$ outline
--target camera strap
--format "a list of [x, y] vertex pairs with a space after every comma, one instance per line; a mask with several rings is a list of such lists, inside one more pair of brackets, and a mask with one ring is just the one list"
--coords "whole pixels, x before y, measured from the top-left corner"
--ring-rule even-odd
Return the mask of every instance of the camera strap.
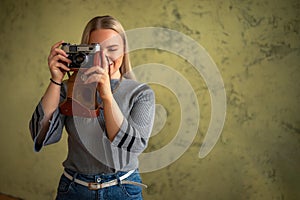
[[82, 105], [80, 102], [75, 99], [72, 99], [68, 97], [67, 98], [64, 102], [60, 104], [59, 108], [61, 113], [67, 116], [77, 116], [89, 118], [95, 118], [99, 116], [100, 112], [100, 107], [97, 108], [93, 110], [91, 110]]
[[[73, 91], [75, 87], [77, 88], [77, 92], [75, 93], [82, 92], [84, 96], [84, 92], [85, 87], [81, 89], [80, 86], [86, 86], [85, 85], [81, 80], [77, 79], [76, 78], [79, 72], [75, 70], [71, 76], [68, 72], [69, 79], [67, 81], [67, 96], [66, 100], [62, 102], [59, 106], [60, 112], [65, 115], [68, 116], [77, 116], [90, 118], [94, 118], [99, 116], [100, 112], [100, 106], [97, 101], [96, 98], [96, 91], [93, 93], [91, 98], [93, 106], [94, 109], [89, 108], [73, 96]], [[91, 90], [95, 89], [96, 90], [97, 89], [93, 88]]]

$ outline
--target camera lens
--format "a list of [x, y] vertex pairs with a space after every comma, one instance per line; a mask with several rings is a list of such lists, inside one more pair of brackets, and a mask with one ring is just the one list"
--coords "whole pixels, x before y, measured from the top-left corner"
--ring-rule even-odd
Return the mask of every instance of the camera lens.
[[86, 55], [81, 53], [77, 55], [76, 55], [74, 59], [74, 62], [79, 65], [83, 63], [85, 61]]

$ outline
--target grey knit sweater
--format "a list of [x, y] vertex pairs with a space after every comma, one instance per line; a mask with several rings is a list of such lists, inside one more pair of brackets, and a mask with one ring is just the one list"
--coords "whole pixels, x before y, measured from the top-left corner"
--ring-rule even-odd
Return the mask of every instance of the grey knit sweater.
[[[39, 139], [39, 135], [43, 129], [41, 122], [44, 116], [43, 108], [40, 101], [36, 108], [29, 123], [30, 132], [34, 142], [34, 148], [36, 152], [40, 151], [43, 146], [55, 143], [60, 140], [64, 126], [68, 135], [68, 155], [66, 159], [63, 163], [64, 167], [83, 174], [88, 174], [111, 173], [117, 171], [127, 171], [138, 168], [138, 156], [147, 146], [148, 140], [151, 133], [154, 121], [155, 107], [155, 100], [154, 93], [147, 84], [142, 84], [132, 80], [124, 78], [119, 84], [117, 79], [111, 81], [112, 88], [119, 86], [113, 95], [115, 100], [124, 116], [124, 119], [118, 133], [112, 142], [109, 141], [105, 132], [105, 123], [102, 109], [98, 118], [88, 118], [72, 116], [66, 116], [60, 113], [58, 107], [54, 112], [45, 138]], [[66, 83], [61, 90], [61, 94], [60, 103], [66, 98]]]

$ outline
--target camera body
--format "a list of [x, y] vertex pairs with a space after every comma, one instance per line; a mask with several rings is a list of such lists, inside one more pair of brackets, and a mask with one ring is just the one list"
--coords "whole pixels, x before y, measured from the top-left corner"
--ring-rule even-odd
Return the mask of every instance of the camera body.
[[99, 106], [97, 100], [97, 92], [95, 83], [85, 84], [84, 82], [86, 78], [84, 72], [89, 68], [96, 65], [100, 58], [99, 56], [100, 48], [100, 44], [93, 44], [89, 45], [85, 44], [75, 45], [77, 44], [72, 45], [69, 43], [63, 43], [61, 49], [67, 53], [68, 57], [72, 62], [69, 64], [65, 63], [73, 72], [71, 76], [68, 72], [69, 79], [67, 81], [67, 97], [64, 102], [60, 103], [60, 110], [62, 114], [69, 116], [93, 117], [97, 117], [99, 114]]
[[87, 44], [81, 44], [79, 45], [75, 44], [71, 45], [70, 43], [63, 43], [61, 49], [65, 51], [67, 53], [68, 57], [72, 62], [67, 66], [71, 69], [88, 68], [89, 68], [95, 65], [95, 58], [96, 54], [100, 52], [100, 44], [97, 43], [89, 45]]

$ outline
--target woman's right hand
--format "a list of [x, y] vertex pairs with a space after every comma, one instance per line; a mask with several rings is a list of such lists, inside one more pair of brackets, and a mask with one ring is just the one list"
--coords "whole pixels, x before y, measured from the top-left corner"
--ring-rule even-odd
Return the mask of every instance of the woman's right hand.
[[60, 47], [64, 41], [59, 41], [61, 42], [58, 42], [51, 47], [51, 49], [50, 53], [48, 57], [48, 65], [50, 70], [51, 76], [52, 79], [57, 82], [61, 83], [66, 72], [70, 70], [65, 64], [66, 63], [72, 63], [70, 62], [72, 61], [67, 58], [68, 56]]

